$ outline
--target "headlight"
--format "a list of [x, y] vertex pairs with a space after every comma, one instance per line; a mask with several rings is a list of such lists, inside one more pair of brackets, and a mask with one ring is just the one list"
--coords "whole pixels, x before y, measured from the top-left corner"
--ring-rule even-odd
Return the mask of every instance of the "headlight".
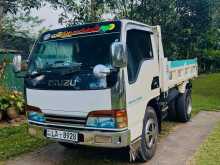
[[87, 127], [100, 128], [123, 128], [127, 127], [127, 115], [126, 110], [103, 110], [101, 111], [96, 111], [90, 112], [88, 116], [86, 125]]
[[28, 112], [28, 120], [39, 122], [45, 122], [45, 118], [43, 114], [38, 112]]
[[88, 117], [87, 122], [87, 127], [91, 127], [102, 128], [115, 128], [115, 119], [111, 117]]
[[25, 111], [27, 112], [27, 116], [28, 120], [34, 121], [37, 122], [45, 122], [45, 118], [43, 113], [42, 112], [40, 108], [34, 106], [28, 105], [25, 106]]

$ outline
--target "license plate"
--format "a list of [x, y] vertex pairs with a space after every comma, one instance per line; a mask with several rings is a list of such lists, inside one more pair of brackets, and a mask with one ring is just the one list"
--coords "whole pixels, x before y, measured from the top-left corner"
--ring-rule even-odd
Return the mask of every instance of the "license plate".
[[47, 129], [46, 132], [46, 137], [50, 138], [63, 140], [75, 142], [78, 142], [78, 133], [69, 131], [57, 130]]

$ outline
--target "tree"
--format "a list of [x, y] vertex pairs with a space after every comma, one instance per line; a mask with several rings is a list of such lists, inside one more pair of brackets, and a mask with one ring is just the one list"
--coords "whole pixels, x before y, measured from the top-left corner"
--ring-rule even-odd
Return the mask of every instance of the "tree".
[[35, 39], [35, 35], [33, 32], [33, 27], [39, 26], [42, 22], [44, 20], [41, 20], [37, 17], [26, 16], [24, 13], [17, 13], [17, 15], [15, 16], [11, 15], [9, 16], [5, 16], [2, 22], [2, 33], [0, 36], [0, 47], [3, 48], [20, 50], [26, 54], [28, 54], [29, 50]]
[[133, 11], [134, 2], [135, 4], [134, 0], [106, 0], [106, 8], [110, 8], [109, 9], [116, 17], [121, 18], [131, 18], [131, 20], [134, 12]]
[[212, 28], [216, 28], [216, 29], [220, 27], [220, 1], [218, 0], [211, 0], [210, 3], [210, 13], [212, 21]]
[[140, 1], [136, 1], [136, 4], [134, 5], [133, 18], [134, 19], [145, 23], [151, 25], [160, 25], [162, 29], [162, 33], [163, 41], [165, 49], [165, 54], [170, 55], [170, 54], [175, 52], [176, 48], [174, 42], [175, 37], [176, 39], [176, 24], [178, 19], [176, 11], [176, 5], [175, 0], [162, 0], [164, 1], [158, 0], [142, 0]]
[[177, 24], [177, 28], [179, 32], [178, 35], [176, 42], [178, 46], [179, 50], [180, 53], [185, 57], [189, 57], [198, 50], [199, 41], [206, 35], [203, 35], [207, 32], [210, 27], [211, 23], [210, 12], [210, 0], [177, 0], [177, 11], [179, 18]]
[[87, 22], [95, 22], [100, 20], [101, 18], [101, 16], [104, 11], [104, 0], [80, 0], [76, 1], [70, 0], [47, 0], [47, 2], [49, 2], [54, 9], [60, 8], [64, 11], [60, 14], [60, 17], [59, 22], [62, 24], [68, 24], [66, 25], [73, 24], [81, 24]]
[[18, 15], [13, 16], [15, 15], [5, 16], [4, 19], [2, 21], [2, 32], [17, 36], [30, 37], [34, 38], [35, 37], [34, 35], [33, 28], [34, 28], [40, 25], [40, 24], [44, 21], [38, 18], [40, 17], [35, 17], [27, 15], [21, 12], [20, 12], [16, 14]]
[[10, 14], [15, 14], [21, 9], [27, 12], [28, 12], [33, 8], [37, 8], [41, 7], [42, 3], [42, 1], [38, 0], [0, 0], [1, 12], [2, 10], [0, 17], [1, 15], [0, 19], [1, 18], [5, 15], [3, 14], [12, 13]]
[[0, 35], [1, 33], [1, 29], [2, 21], [5, 15], [7, 15], [9, 13], [13, 15], [16, 15], [17, 12], [23, 10], [21, 11], [25, 11], [28, 15], [30, 11], [30, 9], [34, 8], [38, 8], [42, 6], [42, 1], [40, 0], [0, 0]]

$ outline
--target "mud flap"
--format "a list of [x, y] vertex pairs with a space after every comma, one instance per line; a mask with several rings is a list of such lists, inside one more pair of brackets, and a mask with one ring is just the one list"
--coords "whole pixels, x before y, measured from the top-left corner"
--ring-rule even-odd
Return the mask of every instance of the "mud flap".
[[141, 141], [139, 137], [138, 139], [133, 142], [129, 145], [129, 159], [130, 163], [135, 162], [138, 158], [139, 150], [141, 143]]

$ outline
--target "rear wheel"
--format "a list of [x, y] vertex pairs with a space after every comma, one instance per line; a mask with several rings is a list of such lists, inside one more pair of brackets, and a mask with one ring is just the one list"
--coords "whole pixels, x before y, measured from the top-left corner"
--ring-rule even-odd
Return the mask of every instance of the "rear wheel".
[[141, 142], [138, 153], [138, 159], [142, 162], [146, 162], [146, 161], [151, 159], [154, 155], [156, 150], [157, 143], [159, 131], [158, 127], [158, 123], [157, 116], [155, 110], [151, 107], [147, 107], [145, 114], [144, 120], [143, 123], [143, 127], [141, 139]]
[[176, 121], [177, 120], [176, 105], [176, 99], [175, 99], [171, 101], [168, 106], [168, 114], [167, 119], [171, 121]]
[[184, 122], [186, 122], [190, 120], [191, 116], [192, 108], [192, 104], [191, 91], [188, 89], [187, 89], [184, 94], [180, 94], [180, 95], [177, 99], [177, 114], [179, 121]]

